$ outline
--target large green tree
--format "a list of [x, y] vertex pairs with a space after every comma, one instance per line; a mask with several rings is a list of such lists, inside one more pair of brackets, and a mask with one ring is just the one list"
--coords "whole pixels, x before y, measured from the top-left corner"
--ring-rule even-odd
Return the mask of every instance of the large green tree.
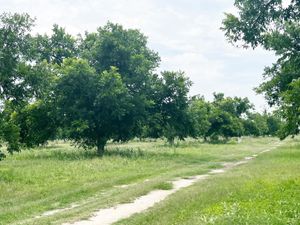
[[90, 66], [86, 60], [78, 59], [68, 59], [63, 62], [60, 70], [61, 76], [57, 82], [55, 89], [53, 98], [55, 99], [57, 109], [60, 121], [66, 136], [68, 138], [81, 146], [88, 148], [96, 147], [98, 151], [99, 155], [103, 155], [105, 143], [110, 139], [117, 139], [121, 136], [119, 127], [127, 123], [127, 114], [133, 106], [130, 101], [128, 90], [124, 84], [120, 75], [115, 67], [113, 67], [100, 73]]
[[126, 125], [120, 124], [119, 128], [120, 139], [126, 140], [127, 139], [141, 134], [141, 124], [144, 124], [147, 119], [148, 114], [153, 101], [152, 97], [153, 91], [153, 72], [159, 66], [160, 59], [157, 53], [149, 49], [147, 45], [147, 38], [139, 30], [131, 29], [126, 29], [119, 25], [108, 22], [105, 26], [98, 28], [97, 32], [93, 33], [87, 33], [82, 39], [80, 47], [81, 50], [80, 57], [87, 59], [91, 66], [99, 73], [100, 73], [111, 68], [111, 66], [118, 68], [118, 71], [122, 78], [122, 80], [128, 89], [129, 94], [131, 97], [131, 104], [135, 105], [127, 115], [127, 121]]
[[277, 62], [270, 67], [266, 67], [264, 75], [265, 80], [257, 89], [258, 92], [264, 94], [270, 105], [277, 105], [281, 107], [282, 114], [287, 122], [281, 137], [285, 137], [290, 134], [298, 134], [300, 122], [299, 117], [300, 115], [299, 104], [296, 98], [291, 99], [292, 95], [297, 96], [297, 83], [300, 76], [300, 50], [299, 46], [300, 38], [300, 2], [297, 0], [286, 1], [280, 0], [270, 0], [266, 1], [254, 0], [235, 0], [234, 4], [238, 10], [238, 15], [227, 14], [223, 22], [223, 29], [228, 40], [232, 43], [245, 47], [250, 47], [254, 48], [261, 46], [267, 50], [274, 51], [278, 58]]

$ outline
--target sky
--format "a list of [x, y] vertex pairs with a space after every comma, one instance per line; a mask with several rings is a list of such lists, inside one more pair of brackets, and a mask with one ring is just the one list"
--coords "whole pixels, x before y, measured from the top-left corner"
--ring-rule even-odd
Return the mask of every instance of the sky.
[[149, 47], [160, 54], [161, 60], [160, 71], [166, 70], [183, 71], [194, 82], [189, 95], [204, 95], [206, 99], [212, 100], [212, 92], [222, 92], [229, 96], [248, 97], [255, 105], [257, 110], [262, 111], [268, 107], [262, 95], [258, 95], [252, 90], [261, 83], [264, 67], [273, 63], [276, 59], [273, 54], [262, 49], [248, 50], [237, 48], [229, 44], [220, 28], [225, 12], [235, 12], [233, 5], [234, 0], [0, 0], [0, 12], [25, 12], [36, 18], [36, 25], [33, 32], [37, 33], [50, 33], [53, 24], [57, 24], [65, 28], [67, 32], [75, 35], [87, 31], [92, 32], [109, 21], [120, 24], [127, 28], [133, 28], [138, 29], [148, 37]]

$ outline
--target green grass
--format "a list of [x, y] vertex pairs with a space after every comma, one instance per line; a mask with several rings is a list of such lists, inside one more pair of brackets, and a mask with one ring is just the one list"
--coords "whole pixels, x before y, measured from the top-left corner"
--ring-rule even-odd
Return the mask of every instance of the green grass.
[[156, 189], [159, 190], [169, 190], [173, 189], [173, 187], [172, 183], [168, 182], [160, 182], [162, 183], [159, 183], [153, 187]]
[[207, 224], [222, 225], [244, 224], [255, 225], [263, 225], [267, 224], [272, 225], [300, 224], [300, 144], [299, 140], [289, 140], [286, 144], [271, 152], [265, 153], [247, 164], [235, 168], [221, 175], [213, 176], [206, 180], [202, 181], [171, 196], [167, 200], [157, 204], [154, 208], [125, 220], [119, 222], [118, 224], [143, 225], [159, 224], [166, 225], [170, 224], [191, 225]]
[[[23, 152], [8, 157], [0, 163], [0, 224], [60, 224], [66, 221], [74, 221], [82, 218], [86, 218], [99, 208], [109, 207], [118, 203], [128, 202], [155, 189], [171, 189], [169, 181], [176, 177], [186, 177], [205, 173], [211, 169], [220, 167], [221, 162], [236, 161], [265, 149], [275, 144], [277, 140], [272, 138], [261, 138], [257, 139], [245, 138], [241, 144], [222, 144], [216, 145], [204, 144], [195, 140], [188, 140], [184, 142], [180, 142], [174, 147], [169, 147], [164, 141], [150, 142], [139, 142], [135, 141], [125, 144], [108, 144], [106, 155], [102, 158], [98, 158], [95, 151], [88, 151], [74, 148], [67, 143], [59, 142], [52, 143], [46, 147]], [[47, 210], [69, 207], [73, 204], [77, 204], [81, 206], [46, 217], [35, 218]]]

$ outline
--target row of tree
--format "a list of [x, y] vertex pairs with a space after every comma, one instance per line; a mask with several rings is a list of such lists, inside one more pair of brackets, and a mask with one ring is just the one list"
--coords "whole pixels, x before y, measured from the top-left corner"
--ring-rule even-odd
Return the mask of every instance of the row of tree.
[[215, 93], [213, 102], [206, 102], [204, 98], [192, 97], [189, 109], [190, 118], [192, 122], [192, 131], [191, 135], [196, 138], [201, 137], [206, 140], [215, 141], [219, 141], [221, 137], [225, 142], [230, 137], [253, 136], [275, 136], [279, 134], [279, 131], [283, 123], [278, 115], [274, 112], [273, 114], [265, 112], [261, 114], [253, 111], [253, 106], [247, 98], [229, 97], [224, 97], [224, 94], [220, 93]]
[[[108, 140], [125, 141], [135, 137], [166, 137], [171, 144], [176, 137], [182, 139], [188, 136], [213, 140], [244, 135], [274, 135], [280, 125], [280, 120], [273, 116], [266, 114], [251, 113], [252, 106], [247, 99], [235, 98], [227, 98], [222, 94], [216, 94], [213, 102], [207, 102], [201, 97], [187, 98], [191, 82], [183, 72], [166, 71], [159, 74], [155, 73], [160, 61], [158, 54], [147, 47], [147, 39], [140, 31], [132, 29], [125, 29], [117, 24], [109, 23], [92, 33], [87, 33], [83, 36], [74, 37], [57, 25], [53, 26], [52, 35], [32, 35], [31, 30], [35, 21], [26, 14], [1, 14], [0, 20], [0, 141], [5, 143], [9, 152], [19, 151], [22, 146], [33, 147], [43, 144], [52, 139], [63, 138], [71, 140], [80, 146], [87, 148], [97, 148], [99, 155], [103, 154], [105, 145]], [[0, 158], [5, 155], [1, 153]]]

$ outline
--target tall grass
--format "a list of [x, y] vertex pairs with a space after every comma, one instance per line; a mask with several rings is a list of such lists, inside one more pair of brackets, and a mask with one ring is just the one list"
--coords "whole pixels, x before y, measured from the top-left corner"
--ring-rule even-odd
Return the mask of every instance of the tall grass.
[[[0, 224], [58, 224], [67, 220], [77, 220], [90, 215], [94, 210], [123, 202], [131, 201], [138, 196], [145, 194], [154, 189], [160, 188], [165, 189], [170, 188], [167, 182], [176, 177], [182, 177], [205, 173], [211, 168], [217, 168], [225, 161], [234, 161], [263, 150], [277, 141], [271, 138], [263, 138], [257, 139], [245, 138], [241, 144], [223, 144], [215, 145], [205, 144], [195, 140], [187, 140], [187, 142], [178, 142], [177, 146], [173, 147], [166, 145], [164, 141], [145, 141], [141, 142], [135, 141], [124, 144], [109, 143], [106, 153], [103, 158], [98, 157], [95, 150], [88, 150], [78, 149], [65, 142], [51, 143], [46, 147], [25, 151], [8, 157], [0, 163]], [[34, 218], [46, 211], [54, 209], [68, 207], [74, 203], [81, 206], [48, 217]], [[124, 189], [121, 185], [130, 185]]]
[[173, 224], [188, 225], [211, 224], [229, 225], [236, 224], [263, 225], [267, 224], [272, 225], [284, 225], [288, 224], [293, 225], [300, 225], [300, 141], [296, 139], [273, 151], [259, 156], [248, 164], [235, 168], [222, 175], [217, 175], [184, 190], [172, 196], [166, 201], [159, 204], [154, 208], [144, 213], [134, 216], [127, 220], [120, 221], [118, 224], [143, 225], [160, 224], [164, 225]]

